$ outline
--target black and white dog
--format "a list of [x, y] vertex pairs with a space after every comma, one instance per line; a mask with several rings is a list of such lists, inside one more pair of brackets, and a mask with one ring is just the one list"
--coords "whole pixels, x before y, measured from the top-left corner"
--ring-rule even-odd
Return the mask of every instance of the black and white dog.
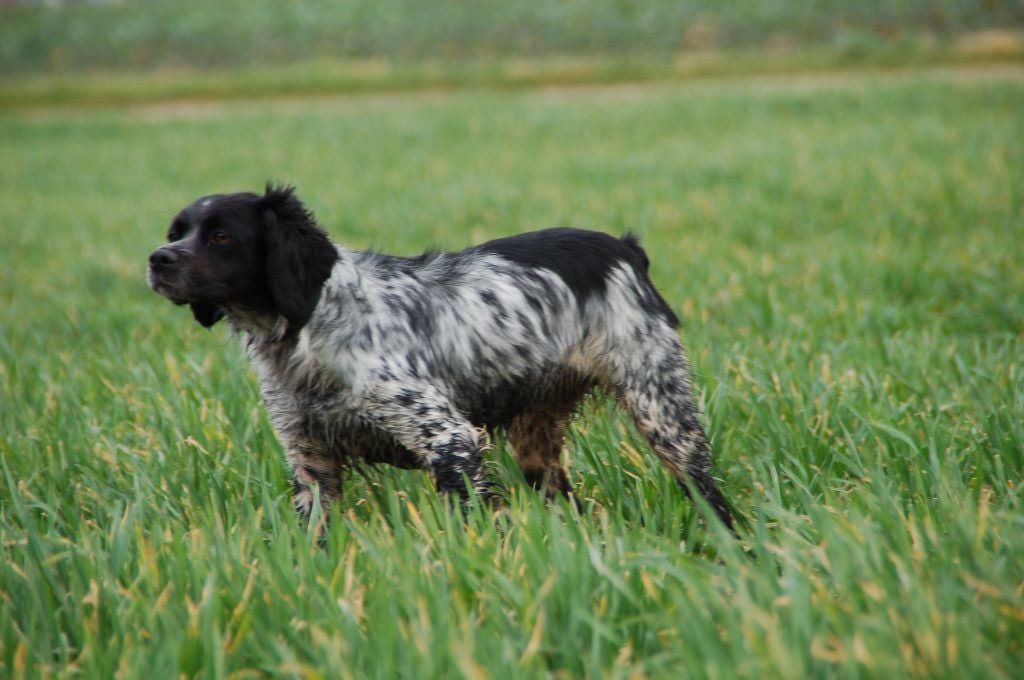
[[695, 488], [726, 526], [733, 527], [729, 506], [712, 478], [709, 446], [691, 390], [689, 366], [676, 331], [678, 319], [648, 279], [648, 257], [631, 234], [620, 239], [601, 233], [560, 228], [498, 239], [458, 252], [405, 257], [349, 251], [331, 242], [290, 187], [268, 186], [264, 194], [240, 193], [202, 197], [174, 217], [166, 244], [150, 254], [148, 277], [152, 289], [177, 304], [189, 304], [197, 321], [208, 328], [223, 317], [244, 339], [245, 348], [257, 370], [265, 402], [290, 464], [297, 511], [309, 517], [317, 488], [324, 508], [339, 495], [342, 471], [360, 462], [428, 469], [439, 489], [467, 502], [470, 492], [487, 493], [483, 455], [489, 429], [504, 428], [526, 480], [551, 496], [573, 492], [560, 459], [569, 420], [582, 396], [598, 386], [614, 394], [687, 494]]

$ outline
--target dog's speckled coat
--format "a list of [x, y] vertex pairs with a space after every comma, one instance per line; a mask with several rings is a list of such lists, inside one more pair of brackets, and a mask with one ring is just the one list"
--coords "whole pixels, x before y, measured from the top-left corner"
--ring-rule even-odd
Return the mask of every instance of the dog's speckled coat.
[[469, 488], [486, 494], [483, 457], [487, 430], [504, 427], [527, 481], [551, 495], [572, 493], [560, 459], [568, 422], [578, 401], [597, 386], [615, 395], [685, 491], [691, 483], [725, 524], [732, 527], [731, 513], [711, 474], [710, 450], [692, 394], [689, 367], [676, 331], [678, 320], [647, 278], [648, 259], [634, 238], [570, 229], [550, 229], [492, 241], [460, 252], [404, 257], [349, 251], [331, 242], [290, 188], [268, 187], [264, 195], [241, 193], [204, 197], [181, 211], [170, 227], [169, 243], [150, 255], [149, 283], [155, 291], [179, 304], [190, 303], [197, 320], [209, 327], [223, 317], [239, 333], [259, 375], [264, 399], [291, 466], [296, 508], [306, 517], [312, 511], [314, 484], [325, 507], [339, 495], [342, 470], [359, 462], [382, 463], [430, 470], [438, 489], [467, 500]]

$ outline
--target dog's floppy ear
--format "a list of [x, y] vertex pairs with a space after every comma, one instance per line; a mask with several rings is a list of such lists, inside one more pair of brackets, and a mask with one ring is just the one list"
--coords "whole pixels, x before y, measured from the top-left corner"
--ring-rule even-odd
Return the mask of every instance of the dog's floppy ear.
[[265, 226], [267, 285], [277, 311], [288, 321], [287, 336], [294, 335], [308, 322], [318, 302], [322, 286], [329, 276], [338, 257], [337, 251], [325, 233], [317, 225], [314, 217], [294, 194], [294, 187], [268, 184], [264, 195], [260, 200]]
[[220, 308], [214, 305], [205, 303], [190, 303], [191, 309], [196, 320], [205, 328], [210, 328], [223, 317], [223, 313]]

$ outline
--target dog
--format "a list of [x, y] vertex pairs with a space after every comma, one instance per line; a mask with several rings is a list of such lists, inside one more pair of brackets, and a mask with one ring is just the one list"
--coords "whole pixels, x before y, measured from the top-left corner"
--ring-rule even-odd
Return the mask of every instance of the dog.
[[560, 460], [568, 425], [581, 398], [598, 387], [615, 396], [686, 494], [696, 491], [726, 527], [734, 527], [730, 507], [711, 474], [711, 452], [692, 391], [689, 364], [677, 333], [678, 319], [648, 277], [649, 260], [636, 238], [561, 227], [496, 239], [458, 252], [429, 252], [412, 258], [348, 250], [332, 242], [291, 187], [268, 184], [262, 195], [246, 192], [205, 196], [186, 207], [171, 221], [166, 243], [149, 255], [148, 282], [154, 291], [178, 305], [189, 304], [196, 320], [207, 329], [223, 319], [239, 334], [259, 377], [262, 395], [290, 467], [295, 508], [307, 521], [318, 499], [324, 511], [340, 496], [342, 473], [355, 465], [383, 463], [430, 471], [437, 490], [466, 505], [475, 494], [490, 495], [484, 456], [490, 431], [503, 429], [526, 481], [549, 497], [576, 497]]

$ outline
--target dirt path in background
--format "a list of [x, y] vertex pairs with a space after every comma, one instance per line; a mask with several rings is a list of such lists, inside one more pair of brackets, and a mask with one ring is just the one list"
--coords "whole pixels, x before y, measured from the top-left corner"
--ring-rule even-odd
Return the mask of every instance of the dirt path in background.
[[607, 84], [551, 85], [509, 90], [496, 89], [440, 88], [398, 92], [270, 97], [266, 99], [221, 101], [189, 100], [127, 106], [127, 110], [147, 120], [187, 119], [241, 112], [257, 103], [264, 107], [271, 107], [286, 111], [313, 108], [328, 108], [355, 104], [373, 107], [416, 102], [439, 101], [449, 96], [480, 91], [535, 96], [553, 100], [574, 98], [580, 96], [609, 100], [631, 100], [657, 90], [707, 89], [775, 92], [784, 91], [805, 92], [842, 87], [920, 80], [924, 82], [950, 82], [958, 84], [989, 82], [1024, 82], [1024, 64], [987, 64], [983, 65], [895, 69], [883, 71], [859, 70], [747, 76], [697, 77], [686, 79]]
[[625, 100], [637, 98], [654, 89], [721, 91], [731, 90], [745, 93], [810, 92], [840, 88], [871, 86], [888, 83], [903, 83], [913, 80], [924, 82], [947, 82], [957, 84], [996, 82], [1024, 82], [1024, 64], [989, 64], [981, 65], [946, 67], [908, 68], [885, 70], [850, 70], [781, 74], [695, 78], [684, 80], [598, 85], [558, 86], [537, 88], [533, 91], [554, 99], [582, 95]]
[[536, 97], [558, 101], [581, 97], [600, 100], [634, 100], [652, 92], [676, 90], [709, 91], [740, 91], [745, 93], [806, 92], [838, 88], [863, 87], [914, 80], [963, 84], [1001, 82], [1024, 82], [1024, 63], [995, 64], [868, 70], [846, 70], [802, 73], [693, 77], [627, 83], [552, 85], [508, 89], [494, 88], [434, 88], [389, 92], [292, 95], [269, 96], [265, 98], [193, 99], [97, 108], [44, 107], [24, 113], [33, 118], [57, 118], [81, 116], [85, 110], [123, 113], [137, 119], [156, 122], [244, 115], [256, 109], [262, 112], [273, 110], [284, 112], [319, 110], [356, 106], [369, 108], [396, 107], [443, 100], [448, 97], [481, 92]]

